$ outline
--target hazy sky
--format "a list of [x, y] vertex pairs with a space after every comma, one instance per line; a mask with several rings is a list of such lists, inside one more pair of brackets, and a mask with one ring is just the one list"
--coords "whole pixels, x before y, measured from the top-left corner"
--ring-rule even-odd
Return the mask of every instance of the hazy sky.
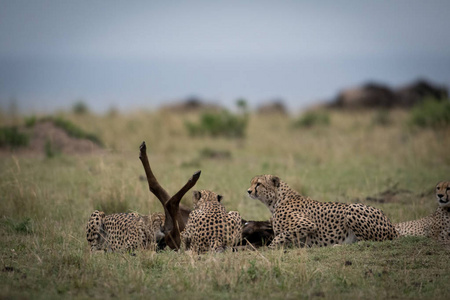
[[254, 104], [276, 97], [283, 98], [290, 107], [303, 107], [318, 99], [331, 98], [340, 89], [374, 79], [395, 86], [422, 77], [450, 86], [450, 1], [162, 1], [40, 1], [0, 0], [0, 102], [6, 106], [14, 97], [21, 107], [35, 110], [67, 107], [81, 96], [96, 110], [104, 110], [112, 105], [122, 108], [142, 106], [154, 107], [165, 101], [193, 95], [215, 100], [228, 105], [238, 97], [244, 97]]

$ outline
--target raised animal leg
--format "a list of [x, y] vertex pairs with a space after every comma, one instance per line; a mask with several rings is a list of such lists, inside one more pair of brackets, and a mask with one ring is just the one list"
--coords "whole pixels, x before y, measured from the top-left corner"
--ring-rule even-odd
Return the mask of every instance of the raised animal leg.
[[172, 223], [172, 220], [170, 219], [170, 215], [165, 205], [166, 202], [170, 199], [170, 195], [167, 192], [159, 183], [154, 175], [150, 166], [148, 158], [146, 152], [146, 145], [144, 141], [140, 146], [140, 153], [139, 158], [143, 165], [145, 171], [149, 189], [158, 199], [161, 203], [164, 208], [165, 212], [166, 222]]
[[168, 234], [166, 234], [166, 242], [168, 246], [172, 249], [179, 249], [181, 243], [181, 239], [180, 234], [185, 229], [186, 223], [185, 219], [180, 211], [180, 202], [182, 198], [196, 183], [200, 177], [201, 171], [196, 171], [184, 186], [173, 196], [166, 202], [164, 206], [168, 211], [172, 220], [172, 224], [165, 224], [165, 230], [169, 230]]
[[164, 228], [163, 232], [165, 236], [165, 243], [172, 249], [179, 249], [181, 242], [180, 233], [185, 229], [186, 215], [186, 209], [180, 210], [180, 202], [185, 193], [195, 185], [200, 176], [201, 171], [197, 171], [179, 191], [175, 195], [171, 197], [163, 187], [159, 183], [153, 173], [150, 166], [146, 152], [146, 145], [144, 141], [140, 146], [140, 153], [139, 157], [143, 165], [146, 175], [150, 191], [157, 197], [163, 206], [165, 214], [165, 220], [163, 228]]

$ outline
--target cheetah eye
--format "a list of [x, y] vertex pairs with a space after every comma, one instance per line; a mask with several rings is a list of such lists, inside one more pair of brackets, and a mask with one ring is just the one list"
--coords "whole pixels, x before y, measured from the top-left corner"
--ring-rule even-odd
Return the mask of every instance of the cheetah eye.
[[440, 187], [436, 187], [437, 190], [440, 190]]
[[259, 181], [256, 185], [256, 187], [259, 187], [260, 185]]

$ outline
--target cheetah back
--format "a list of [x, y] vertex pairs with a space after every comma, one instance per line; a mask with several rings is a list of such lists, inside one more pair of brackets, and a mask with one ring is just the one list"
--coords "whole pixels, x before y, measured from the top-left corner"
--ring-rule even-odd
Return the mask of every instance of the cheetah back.
[[164, 215], [159, 213], [148, 216], [141, 216], [135, 213], [123, 213], [107, 215], [99, 211], [94, 211], [89, 220], [86, 228], [87, 240], [91, 247], [91, 251], [101, 250], [106, 251], [115, 251], [132, 250], [140, 248], [148, 248], [156, 242], [158, 238], [161, 238], [161, 227], [164, 222]]
[[220, 202], [223, 197], [210, 191], [203, 190], [201, 191], [194, 191], [194, 209], [190, 214], [186, 227], [182, 235], [185, 246], [197, 253], [202, 253], [210, 250], [215, 251], [223, 251], [226, 247], [235, 245], [241, 240], [242, 230], [242, 223], [241, 218], [238, 212], [231, 212], [227, 213], [224, 206]]

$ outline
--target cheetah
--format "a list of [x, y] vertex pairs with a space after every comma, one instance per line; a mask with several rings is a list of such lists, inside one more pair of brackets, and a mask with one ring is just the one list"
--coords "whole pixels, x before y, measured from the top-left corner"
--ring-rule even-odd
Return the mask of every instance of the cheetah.
[[92, 252], [101, 251], [113, 252], [120, 251], [131, 251], [140, 248], [147, 249], [152, 248], [156, 248], [156, 243], [164, 237], [161, 228], [164, 224], [165, 214], [157, 213], [146, 216], [141, 216], [136, 213], [122, 213], [107, 215], [101, 211], [95, 210], [90, 217], [86, 229], [86, 237]]
[[450, 181], [440, 181], [435, 188], [435, 195], [439, 206], [434, 213], [418, 220], [409, 221], [396, 224], [395, 226], [400, 236], [424, 236], [432, 238], [442, 242], [450, 243]]
[[240, 243], [242, 235], [242, 220], [239, 212], [231, 211], [227, 213], [225, 208], [221, 202], [223, 197], [211, 191], [205, 190], [193, 191], [193, 198], [194, 206], [192, 211], [189, 216], [185, 229], [182, 233], [182, 239], [185, 247], [195, 253], [203, 253], [211, 250], [217, 252], [222, 252], [228, 247], [232, 247]]
[[248, 190], [248, 194], [251, 198], [259, 200], [267, 206], [272, 214], [273, 229], [275, 237], [268, 247], [273, 249], [281, 246], [294, 244], [296, 246], [325, 246], [356, 242], [362, 240], [380, 241], [393, 239], [397, 237], [397, 233], [394, 227], [381, 210], [361, 204], [324, 203], [313, 200], [308, 197], [304, 197], [292, 189], [278, 177], [273, 175], [261, 175], [254, 177], [251, 181], [251, 186]]

